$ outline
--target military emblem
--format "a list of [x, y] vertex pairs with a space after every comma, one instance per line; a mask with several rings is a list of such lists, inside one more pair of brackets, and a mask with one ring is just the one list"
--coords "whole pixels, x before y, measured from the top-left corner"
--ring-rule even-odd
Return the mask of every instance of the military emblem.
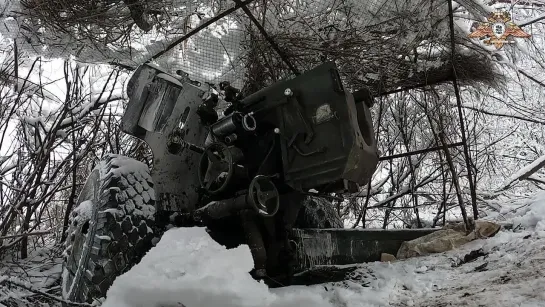
[[502, 12], [492, 12], [487, 18], [487, 22], [480, 23], [475, 30], [470, 33], [468, 37], [471, 38], [485, 39], [484, 42], [487, 45], [494, 45], [498, 50], [505, 44], [514, 43], [514, 40], [508, 38], [512, 37], [528, 38], [532, 36], [524, 31], [512, 21], [509, 12], [504, 11]]

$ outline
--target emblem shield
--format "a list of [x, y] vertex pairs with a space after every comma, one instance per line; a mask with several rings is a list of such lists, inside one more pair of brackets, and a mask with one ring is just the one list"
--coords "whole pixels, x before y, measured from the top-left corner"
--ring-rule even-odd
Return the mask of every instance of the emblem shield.
[[492, 24], [492, 29], [494, 34], [498, 39], [502, 37], [505, 33], [506, 31], [506, 27], [505, 23], [499, 22]]

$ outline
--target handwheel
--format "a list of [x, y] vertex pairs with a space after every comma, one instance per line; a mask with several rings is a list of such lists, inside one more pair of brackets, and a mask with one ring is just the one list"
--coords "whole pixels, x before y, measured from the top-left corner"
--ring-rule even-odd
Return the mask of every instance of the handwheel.
[[280, 199], [278, 191], [276, 187], [270, 178], [262, 175], [257, 175], [251, 182], [249, 188], [249, 199], [250, 203], [254, 208], [258, 214], [264, 217], [270, 217], [274, 216], [277, 212], [279, 208]]
[[231, 181], [234, 172], [233, 157], [228, 147], [222, 143], [216, 142], [207, 147], [201, 157], [199, 168], [199, 173], [198, 173], [201, 186], [203, 188], [212, 195], [225, 191]]

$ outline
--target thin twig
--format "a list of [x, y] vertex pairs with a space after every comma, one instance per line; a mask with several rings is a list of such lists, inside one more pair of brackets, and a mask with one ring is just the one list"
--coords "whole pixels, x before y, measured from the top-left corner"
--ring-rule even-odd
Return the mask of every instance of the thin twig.
[[8, 284], [22, 288], [26, 290], [43, 296], [56, 301], [62, 303], [73, 306], [81, 306], [90, 307], [93, 305], [86, 303], [81, 303], [69, 301], [52, 295], [45, 292], [41, 290], [33, 288], [33, 287], [21, 281], [18, 281], [13, 278], [10, 278], [3, 281], [0, 280], [0, 284], [3, 283], [8, 283]]
[[40, 231], [28, 233], [19, 234], [13, 235], [2, 236], [1, 235], [0, 240], [16, 238], [22, 237], [35, 236], [50, 234], [52, 232], [49, 230], [45, 231]]

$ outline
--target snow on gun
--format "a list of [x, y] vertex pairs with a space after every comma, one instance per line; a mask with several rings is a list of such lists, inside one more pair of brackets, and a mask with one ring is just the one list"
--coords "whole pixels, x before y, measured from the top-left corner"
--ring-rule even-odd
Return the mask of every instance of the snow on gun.
[[[397, 249], [402, 241], [418, 237], [431, 231], [390, 232], [350, 231], [342, 229], [342, 223], [330, 202], [316, 195], [308, 196], [310, 188], [322, 193], [357, 190], [359, 186], [367, 183], [378, 164], [378, 156], [369, 109], [365, 104], [355, 102], [352, 94], [345, 90], [334, 63], [325, 63], [293, 79], [285, 80], [246, 96], [225, 82], [220, 87], [230, 93], [224, 99], [232, 104], [220, 115], [215, 110], [220, 98], [217, 92], [207, 92], [185, 76], [174, 76], [150, 64], [139, 66], [129, 81], [127, 92], [130, 99], [122, 120], [122, 130], [148, 143], [154, 155], [153, 170], [121, 167], [131, 159], [117, 155], [107, 155], [98, 170], [90, 175], [78, 200], [78, 204], [92, 204], [88, 220], [71, 221], [71, 235], [68, 241], [63, 287], [70, 290], [67, 299], [82, 302], [90, 302], [104, 296], [115, 278], [137, 263], [151, 246], [151, 242], [173, 225], [179, 227], [206, 226], [210, 236], [220, 244], [230, 248], [246, 243], [250, 248], [254, 265], [252, 274], [255, 278], [289, 283], [295, 273], [319, 264], [340, 264], [378, 260], [381, 251]], [[154, 215], [143, 215], [138, 212], [150, 212]]]

